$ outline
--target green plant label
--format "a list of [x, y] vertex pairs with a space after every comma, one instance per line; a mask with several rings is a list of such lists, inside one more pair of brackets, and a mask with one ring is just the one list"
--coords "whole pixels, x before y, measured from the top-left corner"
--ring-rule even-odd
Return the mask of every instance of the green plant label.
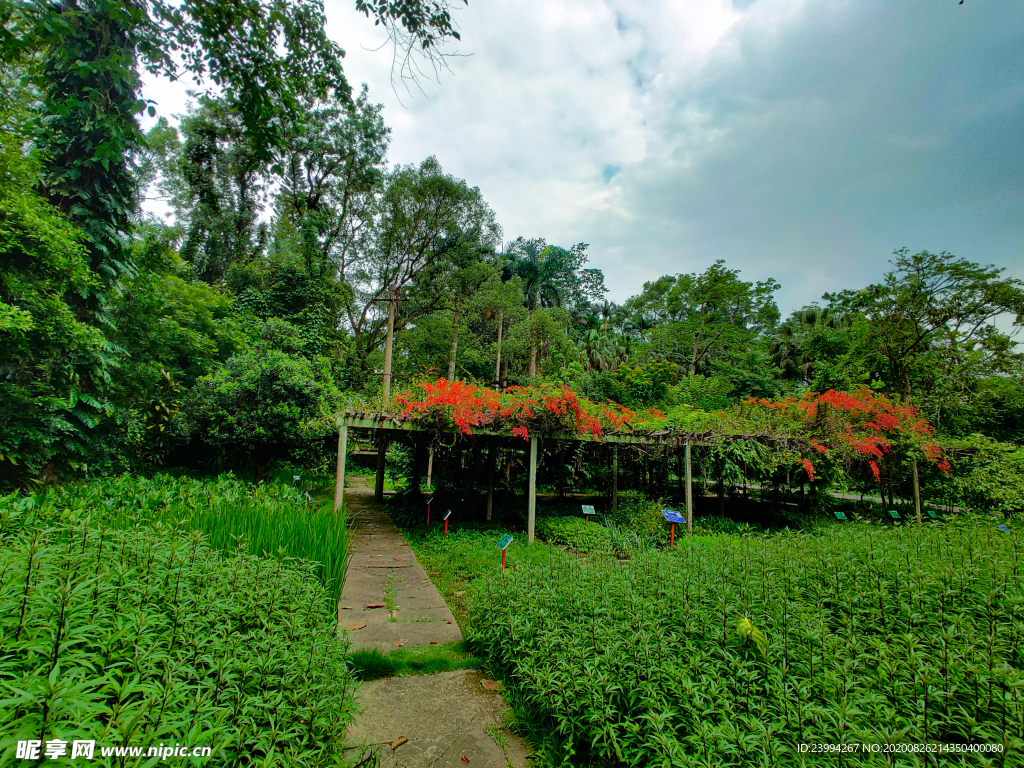
[[892, 519], [897, 520], [901, 519], [901, 518], [898, 512], [894, 510], [889, 510], [889, 514]]
[[840, 510], [836, 510], [835, 509], [834, 514], [837, 520], [844, 520], [844, 521], [848, 519], [845, 514], [841, 511]]
[[932, 519], [939, 519], [937, 514], [933, 511], [932, 510], [928, 510], [927, 512], [928, 516]]
[[677, 511], [663, 509], [662, 513], [666, 520], [671, 523], [685, 523], [686, 521], [685, 517]]
[[509, 534], [505, 534], [498, 542], [497, 545], [500, 550], [505, 550], [512, 541], [513, 537]]
[[444, 515], [443, 521], [447, 521], [450, 517], [452, 513], [450, 509], [445, 516]]
[[592, 515], [596, 514], [594, 506], [590, 505], [582, 505], [582, 515]]

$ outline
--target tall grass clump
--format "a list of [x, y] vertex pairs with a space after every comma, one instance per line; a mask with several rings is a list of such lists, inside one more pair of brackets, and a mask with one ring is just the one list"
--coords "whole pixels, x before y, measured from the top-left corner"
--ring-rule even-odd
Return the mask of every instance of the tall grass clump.
[[[345, 525], [330, 509], [307, 506], [305, 493], [290, 485], [273, 483], [250, 484], [226, 475], [206, 480], [157, 474], [150, 478], [127, 475], [60, 486], [43, 492], [32, 500], [33, 514], [40, 520], [60, 519], [68, 514], [89, 516], [94, 522], [117, 528], [127, 528], [155, 523], [201, 531], [212, 548], [231, 553], [241, 540], [252, 555], [280, 555], [305, 559], [319, 564], [318, 575], [335, 599], [339, 597], [344, 578], [347, 538]], [[0, 506], [17, 503], [15, 496], [0, 499]]]
[[[969, 520], [952, 525], [882, 529], [867, 525], [837, 526], [818, 536], [802, 533], [683, 540], [677, 550], [641, 553], [627, 563], [585, 562], [552, 551], [549, 562], [483, 577], [470, 590], [470, 639], [506, 681], [512, 700], [549, 761], [583, 765], [717, 766], [792, 765], [936, 766], [945, 764], [1015, 766], [1024, 760], [1024, 597], [1020, 543], [989, 521]], [[803, 753], [799, 744], [908, 744], [901, 752]], [[914, 751], [913, 745], [934, 745], [935, 752]], [[968, 751], [968, 745], [989, 745], [988, 751]]]
[[[152, 747], [160, 743], [212, 747], [211, 765], [333, 766], [341, 761], [344, 728], [351, 720], [355, 682], [346, 664], [347, 641], [337, 635], [333, 600], [308, 561], [258, 557], [240, 551], [228, 556], [211, 549], [200, 532], [169, 530], [161, 523], [124, 531], [82, 517], [42, 528], [9, 505], [0, 515], [0, 764], [14, 764], [17, 740], [96, 740], [96, 764], [105, 764], [98, 746]], [[153, 765], [153, 759], [117, 758], [117, 766]]]

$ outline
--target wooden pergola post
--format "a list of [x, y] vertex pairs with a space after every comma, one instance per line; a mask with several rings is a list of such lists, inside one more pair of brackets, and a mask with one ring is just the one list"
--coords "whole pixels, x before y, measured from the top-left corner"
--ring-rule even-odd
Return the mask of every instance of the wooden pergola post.
[[528, 544], [532, 544], [535, 538], [536, 506], [536, 478], [538, 443], [539, 437], [530, 437], [530, 445], [528, 483]]
[[334, 512], [336, 517], [343, 504], [347, 451], [348, 431], [348, 427], [343, 425], [339, 427], [338, 452], [336, 470], [336, 479], [334, 501]]
[[432, 470], [433, 466], [434, 452], [433, 446], [431, 446], [429, 450], [426, 480], [426, 488], [429, 492], [431, 490]]
[[488, 454], [488, 468], [487, 491], [486, 516], [486, 521], [491, 521], [492, 517], [493, 505], [494, 479], [496, 456], [496, 446], [491, 445]]
[[612, 511], [617, 510], [618, 500], [618, 447], [613, 445], [612, 481]]
[[382, 502], [384, 497], [384, 486], [386, 462], [386, 454], [388, 446], [388, 440], [381, 432], [378, 442], [378, 450], [376, 472], [374, 497], [376, 501]]
[[692, 535], [693, 527], [693, 507], [692, 484], [691, 443], [688, 438], [685, 447], [684, 461], [685, 465], [685, 497], [686, 509], [687, 531], [689, 535]]

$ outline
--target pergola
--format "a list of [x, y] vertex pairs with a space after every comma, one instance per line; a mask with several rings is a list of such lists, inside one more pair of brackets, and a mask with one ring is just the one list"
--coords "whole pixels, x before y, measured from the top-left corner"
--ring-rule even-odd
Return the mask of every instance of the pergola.
[[[572, 442], [606, 443], [613, 445], [612, 478], [612, 506], [616, 509], [618, 498], [618, 445], [629, 445], [654, 447], [683, 452], [685, 467], [686, 522], [688, 531], [692, 531], [693, 511], [691, 448], [693, 444], [702, 444], [707, 437], [673, 430], [663, 430], [654, 432], [636, 434], [606, 433], [599, 436], [563, 432], [533, 433], [523, 448], [528, 452], [527, 543], [533, 543], [535, 536], [536, 508], [536, 479], [539, 442], [544, 439]], [[368, 432], [379, 444], [376, 483], [376, 492], [379, 499], [383, 493], [386, 446], [390, 437], [411, 433], [449, 434], [454, 438], [463, 435], [456, 429], [438, 430], [435, 426], [388, 417], [342, 414], [336, 418], [338, 429], [338, 448], [334, 508], [337, 513], [343, 504], [345, 475], [345, 460], [350, 429]], [[471, 435], [507, 445], [522, 440], [505, 432], [474, 427]], [[492, 461], [488, 473], [487, 507], [489, 519], [493, 499], [494, 477]]]

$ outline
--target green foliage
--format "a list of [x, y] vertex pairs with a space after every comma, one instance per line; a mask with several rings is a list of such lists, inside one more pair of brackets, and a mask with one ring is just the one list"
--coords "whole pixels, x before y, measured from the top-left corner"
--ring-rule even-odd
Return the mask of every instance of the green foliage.
[[225, 475], [212, 480], [199, 480], [157, 473], [151, 478], [123, 475], [107, 479], [64, 485], [47, 490], [28, 502], [18, 502], [15, 496], [0, 500], [0, 512], [8, 513], [28, 503], [43, 518], [90, 517], [92, 524], [125, 529], [141, 525], [159, 525], [166, 529], [194, 530], [200, 532], [209, 547], [232, 554], [240, 545], [254, 557], [287, 557], [304, 560], [316, 565], [315, 573], [333, 599], [338, 600], [344, 579], [347, 544], [346, 530], [330, 508], [308, 506], [304, 493], [290, 485], [270, 483], [250, 484]]
[[678, 383], [670, 388], [665, 399], [667, 406], [687, 406], [705, 411], [723, 410], [734, 403], [735, 399], [730, 396], [734, 388], [731, 383], [720, 378], [712, 376], [706, 377], [700, 374], [680, 378]]
[[118, 352], [98, 328], [83, 321], [71, 305], [100, 286], [90, 268], [80, 232], [34, 191], [40, 173], [38, 155], [23, 153], [26, 115], [18, 100], [26, 95], [9, 92], [12, 101], [0, 106], [0, 117], [5, 129], [0, 136], [0, 316], [0, 486], [28, 482], [50, 463], [50, 474], [82, 468], [100, 460], [93, 428], [113, 410], [105, 396]]
[[1024, 512], [1024, 448], [1018, 445], [1002, 443], [980, 434], [976, 434], [955, 443], [955, 447], [968, 453], [963, 458], [954, 460], [954, 485], [956, 497], [971, 510], [999, 512], [1007, 515]]
[[483, 661], [469, 652], [465, 641], [457, 641], [441, 645], [400, 648], [392, 651], [385, 655], [376, 649], [352, 651], [348, 656], [349, 662], [355, 676], [360, 680], [371, 680], [391, 676], [398, 676], [418, 674], [430, 674], [461, 669], [470, 669], [480, 667]]
[[328, 362], [322, 358], [307, 359], [282, 351], [269, 339], [266, 347], [261, 344], [249, 351], [233, 355], [222, 368], [198, 381], [185, 400], [178, 418], [178, 427], [187, 438], [205, 447], [220, 464], [227, 467], [257, 467], [257, 479], [262, 479], [275, 461], [290, 458], [301, 464], [316, 466], [326, 458], [325, 438], [336, 430], [332, 419], [341, 396], [332, 382]]
[[676, 364], [664, 361], [649, 361], [632, 366], [625, 364], [618, 367], [613, 374], [616, 379], [621, 382], [625, 391], [626, 399], [622, 404], [632, 408], [642, 408], [663, 403], [668, 396], [669, 386], [676, 378]]
[[[172, 743], [211, 747], [215, 764], [280, 760], [294, 766], [335, 766], [340, 761], [344, 729], [351, 720], [355, 682], [346, 664], [347, 641], [338, 636], [331, 596], [313, 575], [313, 564], [241, 554], [222, 556], [209, 548], [200, 534], [173, 531], [159, 525], [126, 531], [108, 528], [80, 514], [58, 520], [11, 508], [9, 498], [0, 517], [0, 630], [6, 642], [2, 665], [5, 694], [0, 710], [4, 733], [0, 754], [5, 764], [13, 763], [17, 739], [91, 739], [108, 746]], [[142, 758], [124, 765], [143, 766]]]
[[549, 543], [567, 547], [571, 550], [582, 553], [611, 555], [615, 553], [614, 540], [605, 527], [596, 521], [589, 523], [580, 517], [556, 516], [537, 519], [536, 534]]
[[[922, 528], [881, 529], [867, 525], [834, 526], [820, 536], [801, 534], [683, 540], [676, 550], [644, 554], [622, 564], [552, 555], [550, 562], [482, 576], [470, 590], [469, 638], [505, 680], [509, 699], [546, 764], [703, 766], [794, 765], [843, 765], [847, 756], [817, 753], [810, 762], [796, 750], [799, 743], [955, 743], [1000, 745], [1001, 755], [987, 754], [998, 763], [1015, 764], [1022, 760], [1024, 717], [1018, 690], [1022, 684], [1020, 550], [1017, 535], [1000, 532], [991, 519], [978, 518]], [[859, 753], [857, 764], [888, 767], [891, 754]]]

